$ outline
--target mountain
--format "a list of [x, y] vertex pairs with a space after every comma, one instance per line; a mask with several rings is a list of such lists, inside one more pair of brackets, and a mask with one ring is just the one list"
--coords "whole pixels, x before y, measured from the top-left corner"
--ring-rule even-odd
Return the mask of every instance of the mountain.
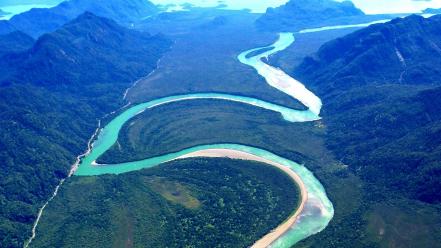
[[313, 57], [306, 58], [302, 64], [296, 69], [296, 74], [302, 75], [303, 79], [312, 83], [323, 91], [342, 88], [348, 88], [354, 85], [378, 83], [423, 84], [439, 83], [441, 74], [441, 16], [435, 16], [427, 19], [414, 15], [403, 19], [399, 18], [385, 24], [377, 24], [325, 44]]
[[0, 57], [6, 54], [11, 52], [15, 53], [24, 51], [32, 47], [34, 40], [33, 38], [21, 32], [17, 31], [4, 35], [0, 35]]
[[0, 35], [3, 34], [7, 34], [11, 32], [17, 31], [18, 30], [7, 21], [1, 20], [0, 21]]
[[98, 17], [91, 13], [85, 13], [54, 32], [41, 36], [29, 50], [4, 55], [0, 63], [0, 130], [0, 158], [2, 162], [0, 166], [0, 247], [22, 247], [24, 240], [30, 236], [31, 226], [35, 219], [39, 208], [49, 198], [60, 179], [65, 177], [78, 155], [84, 152], [91, 134], [96, 130], [97, 119], [123, 105], [122, 93], [137, 79], [146, 75], [154, 69], [158, 60], [171, 44], [169, 40], [160, 35], [153, 36], [121, 27], [111, 20]]
[[441, 14], [441, 8], [435, 9], [437, 8], [428, 8], [424, 10], [423, 13], [428, 14]]
[[337, 2], [333, 0], [291, 0], [285, 4], [276, 8], [268, 8], [265, 14], [260, 17], [256, 22], [257, 26], [262, 29], [274, 31], [297, 31], [308, 28], [312, 28], [339, 24], [362, 23], [374, 19], [378, 20], [381, 16], [367, 16], [350, 1]]
[[418, 16], [411, 16], [403, 19], [397, 19], [385, 24], [374, 25], [327, 43], [313, 56], [305, 59], [301, 65], [294, 70], [293, 74], [320, 95], [324, 102], [323, 116], [328, 128], [327, 145], [343, 163], [347, 164], [372, 187], [369, 191], [389, 197], [400, 196], [432, 204], [441, 203], [441, 158], [441, 110], [439, 106], [441, 94], [441, 16], [434, 16], [428, 19]]
[[[44, 33], [50, 32], [55, 30], [84, 12], [88, 11], [100, 16], [112, 19], [121, 24], [128, 25], [140, 20], [157, 12], [158, 11], [155, 5], [146, 0], [97, 0], [93, 1], [85, 0], [67, 0], [52, 8], [35, 8], [15, 16], [8, 21], [2, 21], [8, 23], [13, 27], [34, 37], [37, 37]], [[3, 25], [0, 22], [0, 34], [9, 32], [7, 28], [2, 28]]]
[[9, 14], [1, 9], [0, 10], [0, 17], [5, 16], [7, 14]]

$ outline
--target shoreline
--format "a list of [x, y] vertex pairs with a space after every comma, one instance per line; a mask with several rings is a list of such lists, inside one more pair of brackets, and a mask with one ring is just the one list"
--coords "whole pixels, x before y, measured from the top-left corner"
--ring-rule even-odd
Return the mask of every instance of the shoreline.
[[282, 236], [293, 226], [304, 209], [306, 202], [308, 198], [308, 193], [305, 185], [301, 178], [292, 170], [288, 167], [282, 164], [248, 153], [240, 151], [227, 149], [208, 149], [204, 150], [198, 151], [181, 156], [173, 160], [189, 158], [201, 157], [218, 158], [225, 158], [245, 160], [261, 162], [275, 167], [281, 170], [291, 178], [296, 184], [299, 188], [300, 192], [301, 200], [295, 212], [286, 220], [281, 224], [264, 236], [254, 243], [251, 247], [255, 248], [268, 247], [275, 241]]

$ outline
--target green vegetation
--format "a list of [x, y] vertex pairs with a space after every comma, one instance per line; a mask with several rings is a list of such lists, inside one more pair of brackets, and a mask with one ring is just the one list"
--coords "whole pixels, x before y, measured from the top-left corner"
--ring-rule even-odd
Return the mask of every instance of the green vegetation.
[[[105, 162], [136, 160], [181, 149], [199, 144], [222, 143], [240, 143], [259, 147], [267, 149], [291, 160], [303, 163], [314, 172], [324, 185], [330, 198], [337, 210], [330, 226], [326, 229], [337, 230], [342, 233], [327, 233], [331, 239], [334, 235], [348, 235], [343, 231], [352, 229], [363, 218], [362, 213], [358, 210], [362, 204], [361, 199], [363, 194], [362, 181], [351, 173], [345, 166], [334, 159], [323, 143], [324, 129], [320, 122], [314, 123], [290, 123], [285, 121], [277, 114], [241, 104], [222, 101], [215, 101], [197, 100], [199, 101], [179, 102], [167, 107], [163, 106], [145, 112], [135, 118], [122, 129], [118, 143], [100, 159]], [[324, 238], [321, 236], [313, 241], [325, 247], [326, 243], [320, 241]], [[354, 232], [353, 239], [358, 238], [359, 233]]]
[[308, 57], [292, 72], [323, 96], [332, 92], [348, 90], [354, 87], [369, 85], [385, 85], [389, 84], [439, 86], [441, 74], [441, 57], [432, 55], [441, 53], [441, 39], [440, 32], [441, 16], [437, 15], [429, 18], [414, 15], [404, 18], [398, 18], [384, 24], [372, 25], [341, 38], [333, 40], [325, 44], [312, 56]]
[[294, 182], [281, 171], [273, 167], [259, 163], [247, 161], [224, 159], [186, 159], [172, 162], [153, 168], [116, 176], [108, 175], [97, 177], [72, 177], [62, 188], [59, 195], [50, 203], [38, 229], [38, 237], [33, 244], [34, 247], [247, 247], [288, 218], [297, 204], [299, 192]]
[[253, 146], [276, 152], [283, 157], [291, 158], [295, 161], [304, 162], [306, 158], [300, 154], [318, 145], [308, 137], [321, 133], [321, 129], [311, 130], [315, 123], [291, 123], [286, 121], [277, 113], [263, 110], [247, 105], [219, 100], [195, 100], [193, 101], [179, 102], [158, 107], [144, 112], [125, 124], [120, 133], [118, 142], [98, 160], [102, 163], [114, 163], [139, 160], [146, 158], [178, 151], [190, 147], [203, 144], [224, 143], [235, 143]]
[[196, 197], [192, 196], [190, 190], [184, 185], [180, 183], [167, 181], [166, 179], [158, 177], [155, 177], [146, 179], [146, 182], [149, 186], [151, 188], [162, 196], [169, 201], [176, 204], [180, 204], [189, 209], [196, 209], [200, 207], [201, 203]]
[[350, 29], [333, 30], [317, 32], [309, 33], [294, 33], [295, 42], [289, 47], [282, 52], [272, 55], [269, 59], [269, 64], [282, 68], [286, 72], [291, 72], [303, 61], [306, 56], [309, 56], [315, 52], [325, 43], [332, 40], [343, 36], [353, 32], [359, 28], [348, 28]]
[[[131, 102], [139, 103], [170, 95], [200, 92], [214, 92], [248, 96], [283, 105], [301, 108], [303, 107], [294, 99], [268, 85], [253, 69], [237, 60], [237, 56], [241, 53], [252, 48], [269, 45], [278, 39], [276, 34], [259, 32], [253, 26], [253, 22], [259, 15], [248, 13], [244, 11], [233, 11], [210, 9], [193, 9], [188, 12], [164, 13], [146, 20], [140, 28], [153, 33], [158, 32], [166, 34], [174, 40], [173, 49], [162, 58], [158, 68], [152, 76], [144, 80], [129, 92], [128, 98]], [[221, 26], [216, 21], [219, 17], [223, 17]]]
[[76, 157], [86, 149], [88, 140], [97, 127], [97, 119], [123, 105], [122, 93], [138, 78], [147, 74], [154, 68], [159, 57], [169, 48], [170, 42], [161, 36], [152, 36], [123, 28], [108, 19], [103, 19], [87, 13], [53, 33], [44, 35], [30, 49], [23, 52], [4, 55], [0, 63], [0, 162], [0, 247], [21, 247], [30, 234], [31, 226], [35, 220], [38, 210], [50, 196], [61, 178], [66, 176]]
[[[439, 84], [439, 55], [439, 24], [427, 29], [405, 23], [395, 33], [388, 27], [381, 32], [371, 28], [355, 34], [354, 43], [345, 43], [340, 38], [321, 50], [325, 56], [316, 56], [305, 61], [321, 67], [296, 75], [323, 98], [324, 103], [323, 120], [312, 123], [288, 123], [275, 113], [241, 104], [215, 100], [200, 100], [175, 103], [146, 111], [129, 122], [122, 130], [117, 144], [101, 158], [101, 162], [118, 162], [141, 159], [201, 144], [222, 143], [239, 143], [263, 148], [307, 166], [320, 179], [335, 207], [335, 217], [324, 231], [301, 242], [298, 247], [441, 247], [440, 171], [441, 89], [433, 87]], [[87, 141], [96, 128], [96, 119], [122, 105], [121, 95], [134, 79], [147, 75], [171, 43], [161, 36], [151, 36], [121, 29], [108, 20], [95, 23], [91, 14], [85, 14], [83, 22], [70, 24], [58, 31], [40, 38], [31, 50], [0, 59], [0, 162], [0, 247], [20, 247], [27, 236], [37, 210], [52, 192], [59, 179], [65, 176], [75, 157], [85, 149]], [[283, 221], [295, 208], [298, 192], [289, 178], [273, 168], [254, 163], [221, 159], [194, 159], [174, 162], [152, 169], [115, 176], [72, 178], [68, 180], [43, 216], [34, 245], [41, 247], [88, 247], [177, 246], [247, 246]], [[194, 9], [190, 12], [162, 14], [144, 21], [141, 29], [165, 32], [175, 40], [173, 50], [164, 57], [157, 71], [130, 91], [128, 98], [134, 104], [166, 95], [210, 91], [241, 94], [300, 108], [294, 100], [270, 87], [250, 68], [237, 62], [236, 57], [241, 51], [272, 43], [276, 38], [275, 34], [263, 33], [251, 28], [258, 15], [235, 11]], [[289, 72], [298, 65], [301, 57], [319, 47], [324, 42], [348, 31], [298, 35], [298, 44], [270, 59]], [[425, 42], [426, 32], [406, 35], [406, 26], [416, 31], [431, 30], [430, 42]], [[401, 51], [409, 70], [404, 73], [395, 46]], [[372, 48], [357, 45], [359, 33], [370, 38], [364, 44]], [[340, 47], [351, 47], [358, 48], [344, 53]], [[337, 56], [336, 61], [317, 60]], [[390, 40], [391, 34], [404, 36]]]
[[441, 203], [441, 187], [439, 183], [441, 179], [439, 130], [441, 117], [437, 105], [441, 90], [437, 87], [441, 86], [439, 66], [441, 62], [440, 58], [433, 55], [441, 44], [439, 28], [441, 17], [435, 16], [427, 19], [417, 16], [411, 16], [403, 19], [397, 19], [385, 24], [372, 26], [325, 44], [314, 57], [307, 58], [295, 71], [313, 87], [317, 89], [326, 101], [323, 113], [328, 125], [329, 134], [327, 138], [327, 146], [345, 163], [351, 165], [351, 169], [370, 183], [379, 186], [378, 192], [384, 191], [383, 187], [396, 191], [400, 195], [431, 203]]
[[[130, 121], [122, 130], [117, 144], [101, 158], [101, 162], [120, 162], [140, 159], [179, 150], [200, 144], [219, 143], [239, 143], [257, 146], [274, 152], [290, 159], [301, 162], [313, 171], [323, 184], [336, 210], [335, 215], [329, 226], [322, 233], [315, 235], [300, 243], [298, 247], [358, 247], [375, 246], [381, 244], [387, 245], [396, 241], [398, 246], [405, 245], [400, 238], [402, 234], [392, 231], [403, 222], [396, 222], [397, 218], [407, 218], [406, 223], [412, 224], [412, 229], [402, 233], [419, 238], [409, 244], [416, 244], [423, 241], [435, 248], [440, 241], [434, 233], [439, 231], [440, 225], [435, 222], [441, 220], [441, 215], [437, 213], [437, 207], [401, 197], [393, 192], [380, 189], [384, 184], [375, 185], [361, 177], [348, 165], [335, 159], [324, 143], [328, 135], [327, 118], [324, 122], [310, 123], [288, 123], [275, 113], [258, 109], [242, 104], [219, 101], [195, 100], [197, 101], [175, 103], [169, 106], [163, 106], [147, 111]], [[374, 206], [379, 204], [385, 204], [394, 208], [402, 217], [392, 215], [385, 219], [376, 212]], [[384, 221], [389, 239], [378, 240], [379, 229], [372, 229], [372, 221], [379, 218]]]
[[[438, 65], [441, 61], [438, 56], [433, 56], [441, 42], [439, 28], [440, 16], [427, 19], [415, 16], [403, 19], [398, 19], [383, 25], [375, 25], [327, 43], [320, 48], [317, 54], [308, 58], [296, 69], [294, 74], [320, 95], [324, 102], [323, 123], [327, 131], [325, 138], [326, 147], [331, 150], [345, 171], [337, 174], [341, 176], [354, 175], [360, 180], [357, 185], [360, 189], [359, 202], [354, 208], [352, 215], [341, 219], [337, 216], [328, 228], [322, 233], [302, 243], [306, 247], [312, 244], [322, 247], [330, 246], [339, 247], [441, 247], [441, 231], [440, 146], [441, 115], [440, 102], [441, 92]], [[332, 194], [332, 189], [325, 182], [325, 188]], [[339, 209], [338, 201], [334, 201], [337, 213]]]

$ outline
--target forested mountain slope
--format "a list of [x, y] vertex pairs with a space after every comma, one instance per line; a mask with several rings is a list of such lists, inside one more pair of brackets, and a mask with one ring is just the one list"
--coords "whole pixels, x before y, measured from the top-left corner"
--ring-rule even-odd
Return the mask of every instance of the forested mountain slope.
[[410, 84], [415, 85], [422, 84], [439, 83], [441, 74], [441, 16], [434, 16], [428, 19], [414, 15], [403, 19], [398, 18], [388, 23], [374, 25], [328, 43], [321, 47], [315, 56], [307, 58], [296, 70], [297, 74], [324, 92], [334, 89], [346, 89], [354, 86], [378, 83], [382, 84], [389, 83]]
[[0, 57], [5, 54], [13, 52], [17, 52], [24, 51], [32, 47], [33, 43], [35, 42], [33, 38], [21, 32], [17, 31], [16, 32], [12, 32], [8, 34], [2, 35], [0, 35]]
[[365, 15], [363, 11], [359, 9], [350, 1], [339, 2], [332, 0], [291, 0], [285, 4], [276, 8], [268, 8], [267, 12], [256, 21], [256, 25], [261, 29], [273, 31], [297, 31], [308, 28], [314, 28], [333, 25], [338, 25], [354, 23], [361, 23], [386, 18], [386, 15]]
[[398, 195], [431, 203], [441, 202], [441, 127], [441, 111], [439, 104], [441, 93], [441, 45], [441, 16], [435, 16], [428, 19], [417, 16], [411, 16], [403, 19], [397, 19], [385, 24], [374, 25], [326, 44], [313, 56], [308, 58], [294, 71], [295, 75], [318, 93], [324, 101], [324, 118], [329, 132], [327, 144], [343, 162], [373, 186], [370, 190], [386, 197], [392, 196], [389, 191], [399, 193]]
[[96, 128], [98, 118], [122, 105], [122, 93], [137, 79], [146, 75], [155, 68], [158, 59], [170, 46], [170, 41], [161, 36], [155, 36], [126, 29], [107, 19], [101, 18], [89, 13], [85, 13], [56, 31], [42, 36], [30, 49], [23, 52], [5, 54], [0, 63], [0, 112], [2, 117], [0, 121], [0, 162], [0, 247], [20, 247], [30, 234], [31, 225], [35, 219], [38, 209], [49, 196], [60, 179], [66, 176], [77, 155], [81, 154], [87, 146], [88, 140]]
[[23, 13], [17, 15], [13, 17], [8, 21], [0, 21], [0, 34], [9, 33], [11, 28], [24, 32], [34, 37], [37, 37], [44, 33], [53, 31], [60, 27], [64, 24], [86, 11], [90, 11], [96, 15], [112, 19], [122, 24], [129, 24], [133, 22], [149, 16], [157, 12], [156, 6], [146, 0], [96, 0], [92, 1], [88, 0], [67, 0], [52, 8], [35, 8]]

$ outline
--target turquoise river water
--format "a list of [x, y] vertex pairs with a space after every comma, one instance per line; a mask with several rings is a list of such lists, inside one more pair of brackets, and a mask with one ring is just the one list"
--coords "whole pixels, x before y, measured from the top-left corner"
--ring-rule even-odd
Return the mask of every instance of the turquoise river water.
[[[97, 164], [96, 160], [116, 143], [121, 129], [130, 119], [147, 110], [162, 105], [171, 104], [175, 102], [202, 99], [217, 99], [238, 102], [277, 112], [287, 121], [294, 122], [305, 122], [318, 120], [322, 104], [321, 100], [302, 84], [279, 69], [264, 63], [263, 59], [288, 47], [295, 41], [294, 35], [290, 33], [281, 33], [278, 40], [269, 46], [249, 50], [240, 54], [238, 58], [241, 62], [254, 68], [265, 79], [268, 84], [302, 102], [309, 109], [305, 110], [297, 110], [253, 98], [225, 94], [207, 93], [200, 93], [172, 96], [158, 99], [137, 105], [126, 110], [117, 116], [104, 127], [100, 131], [97, 138], [93, 143], [90, 150], [83, 158], [74, 172], [74, 176], [87, 176], [107, 174], [119, 174], [151, 167], [176, 159], [184, 155], [198, 151], [213, 149], [224, 149], [243, 152], [257, 156], [283, 165], [295, 172], [301, 179], [307, 191], [307, 199], [302, 210], [295, 223], [291, 228], [280, 236], [272, 243], [270, 247], [290, 247], [299, 241], [304, 239], [323, 230], [328, 225], [334, 214], [334, 208], [327, 196], [324, 188], [314, 175], [306, 167], [295, 162], [276, 155], [271, 152], [254, 147], [236, 144], [215, 144], [192, 147], [181, 151], [137, 161], [115, 164]], [[334, 27], [335, 29], [365, 26], [370, 24], [339, 26]], [[325, 30], [333, 29], [333, 27], [326, 27], [321, 29], [308, 30], [304, 32], [319, 32]], [[260, 50], [264, 52], [252, 57], [246, 55]]]
[[[302, 102], [309, 108], [314, 110], [296, 110], [257, 99], [247, 97], [224, 94], [206, 93], [179, 95], [158, 99], [131, 107], [116, 117], [101, 130], [89, 153], [84, 157], [75, 173], [76, 176], [86, 176], [108, 174], [118, 174], [155, 166], [193, 152], [211, 149], [225, 149], [245, 152], [279, 163], [288, 167], [300, 176], [307, 190], [308, 199], [303, 210], [292, 228], [273, 243], [272, 247], [288, 247], [305, 238], [324, 229], [333, 216], [333, 207], [326, 194], [322, 185], [307, 168], [294, 162], [276, 155], [268, 151], [249, 146], [234, 144], [215, 144], [192, 147], [181, 151], [143, 160], [116, 164], [98, 165], [95, 161], [115, 144], [120, 130], [130, 119], [146, 110], [162, 105], [180, 101], [202, 99], [219, 99], [247, 104], [277, 112], [287, 121], [294, 122], [302, 122], [318, 120], [321, 106], [321, 100], [301, 84], [280, 71], [263, 63], [261, 59], [284, 49], [294, 42], [294, 34], [284, 33], [279, 36], [278, 41], [270, 46], [273, 49], [246, 59], [246, 55], [255, 51], [254, 49], [242, 53], [238, 58], [243, 63], [254, 67], [273, 87], [277, 87], [281, 77], [283, 83], [292, 81], [297, 85], [292, 91], [280, 88]], [[300, 88], [301, 96], [297, 95], [295, 90]]]

